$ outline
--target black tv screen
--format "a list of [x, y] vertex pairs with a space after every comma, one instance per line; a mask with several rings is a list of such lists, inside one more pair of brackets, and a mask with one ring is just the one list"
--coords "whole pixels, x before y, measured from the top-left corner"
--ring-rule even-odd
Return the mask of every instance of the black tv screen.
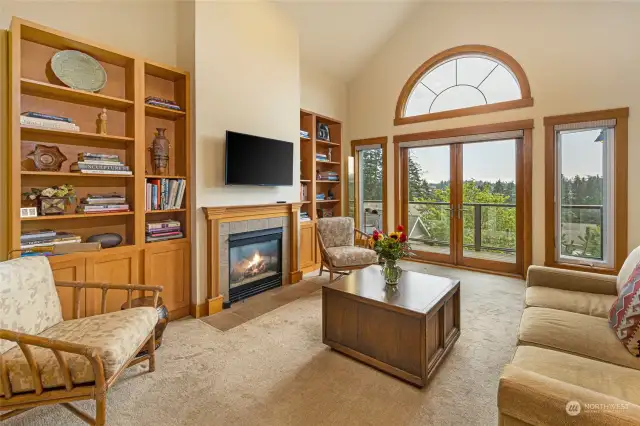
[[293, 143], [229, 131], [226, 131], [226, 164], [225, 185], [253, 185], [276, 186], [293, 186]]

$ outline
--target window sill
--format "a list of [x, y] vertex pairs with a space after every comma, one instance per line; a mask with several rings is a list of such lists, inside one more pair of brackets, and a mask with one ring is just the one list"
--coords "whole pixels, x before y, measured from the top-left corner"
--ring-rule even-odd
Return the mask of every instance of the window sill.
[[544, 266], [550, 267], [570, 270], [603, 274], [610, 275], [618, 275], [618, 269], [613, 268], [594, 266], [581, 265], [569, 263], [552, 262], [546, 261]]
[[471, 107], [439, 112], [407, 117], [397, 117], [393, 120], [395, 126], [452, 118], [473, 115], [482, 114], [513, 109], [529, 107], [533, 106], [533, 98], [524, 98], [515, 100]]

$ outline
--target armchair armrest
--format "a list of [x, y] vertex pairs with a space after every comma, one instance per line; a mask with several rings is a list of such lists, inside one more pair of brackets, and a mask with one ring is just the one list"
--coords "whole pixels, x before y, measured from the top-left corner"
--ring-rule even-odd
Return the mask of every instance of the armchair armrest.
[[55, 284], [58, 287], [64, 287], [73, 288], [74, 292], [74, 297], [73, 301], [74, 305], [74, 319], [80, 318], [80, 291], [83, 289], [98, 289], [102, 290], [101, 310], [101, 314], [106, 313], [107, 305], [107, 292], [110, 290], [120, 290], [127, 291], [127, 308], [132, 308], [133, 291], [149, 291], [153, 292], [153, 306], [157, 305], [159, 294], [164, 288], [161, 286], [154, 286], [135, 284], [118, 284], [96, 283], [75, 282], [67, 281], [56, 281]]
[[355, 230], [354, 228], [354, 245], [356, 246], [368, 248], [368, 240], [370, 237], [370, 235], [356, 228]]
[[[507, 365], [500, 379], [498, 393], [498, 406], [500, 414], [507, 415], [526, 423], [534, 425], [543, 424], [559, 424], [588, 426], [611, 425], [637, 425], [640, 420], [640, 407], [618, 398], [532, 372], [513, 365]], [[571, 401], [578, 401], [581, 405], [581, 412], [575, 416], [568, 416], [567, 403]], [[590, 410], [586, 404], [592, 404], [596, 409]]]
[[527, 273], [526, 287], [538, 286], [547, 287], [565, 290], [602, 294], [617, 295], [617, 291], [616, 284], [617, 280], [616, 276], [607, 275], [588, 272], [575, 271], [563, 269], [539, 266], [530, 266]]
[[[96, 385], [99, 389], [103, 389], [105, 385], [105, 379], [103, 363], [96, 349], [90, 346], [53, 339], [2, 329], [0, 329], [0, 339], [11, 341], [15, 342], [21, 349], [29, 366], [32, 376], [36, 394], [39, 395], [43, 392], [42, 382], [39, 368], [31, 350], [30, 346], [34, 346], [46, 349], [50, 349], [54, 354], [59, 364], [64, 380], [66, 389], [69, 391], [74, 387], [71, 376], [71, 373], [66, 360], [62, 355], [62, 352], [70, 353], [84, 356], [91, 364], [94, 374]], [[5, 398], [11, 397], [11, 387], [7, 370], [0, 354], [0, 382], [4, 391]]]

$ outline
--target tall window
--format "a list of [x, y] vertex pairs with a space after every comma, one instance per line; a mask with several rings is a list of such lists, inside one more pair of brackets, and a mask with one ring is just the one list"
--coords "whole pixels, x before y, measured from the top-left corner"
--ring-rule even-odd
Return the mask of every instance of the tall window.
[[400, 96], [396, 110], [396, 124], [400, 124], [501, 110], [533, 105], [528, 82], [523, 70], [515, 60], [502, 51], [486, 46], [461, 46], [441, 53], [428, 60], [408, 80]]
[[387, 138], [381, 137], [352, 141], [352, 154], [349, 160], [349, 192], [350, 214], [355, 219], [356, 227], [367, 233], [372, 233], [374, 229], [383, 230], [385, 226], [386, 215], [385, 210], [387, 206], [386, 195], [386, 160]]
[[[595, 268], [613, 271], [617, 270], [620, 254], [615, 251], [626, 251], [626, 247], [616, 247], [617, 239], [622, 238], [626, 246], [626, 236], [620, 234], [623, 225], [626, 229], [626, 212], [617, 211], [626, 207], [626, 171], [626, 164], [621, 165], [616, 159], [626, 162], [626, 116], [616, 117], [610, 114], [591, 121], [575, 121], [590, 115], [579, 114], [569, 118], [555, 117], [546, 118], [548, 144], [547, 155], [553, 157], [548, 159], [547, 166], [553, 177], [547, 180], [548, 188], [553, 191], [553, 208], [548, 207], [547, 227], [553, 226], [553, 234], [548, 233], [547, 263], [588, 268]], [[618, 151], [625, 152], [623, 159]], [[558, 124], [550, 124], [554, 119]], [[622, 128], [619, 123], [624, 120]]]

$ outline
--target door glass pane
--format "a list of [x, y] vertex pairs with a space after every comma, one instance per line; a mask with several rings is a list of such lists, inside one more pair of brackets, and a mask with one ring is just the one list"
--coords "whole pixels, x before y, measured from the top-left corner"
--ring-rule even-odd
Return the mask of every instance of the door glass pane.
[[516, 263], [516, 140], [507, 140], [465, 144], [463, 148], [463, 256], [503, 262]]
[[563, 260], [596, 263], [607, 263], [608, 257], [607, 227], [609, 211], [608, 207], [613, 204], [607, 199], [611, 192], [606, 189], [609, 183], [607, 162], [610, 134], [614, 131], [604, 128], [564, 131], [557, 133], [558, 147], [558, 178], [557, 185], [560, 201], [556, 213], [560, 231], [557, 236], [556, 246], [559, 250], [559, 257]]
[[383, 156], [382, 148], [366, 148], [358, 151], [360, 185], [360, 204], [359, 208], [360, 214], [360, 222], [357, 227], [370, 235], [374, 229], [381, 230], [383, 224], [382, 209], [383, 175]]
[[446, 145], [428, 147], [412, 148], [408, 149], [408, 216], [407, 233], [414, 249], [425, 252], [447, 254], [451, 254], [450, 228], [450, 147]]

